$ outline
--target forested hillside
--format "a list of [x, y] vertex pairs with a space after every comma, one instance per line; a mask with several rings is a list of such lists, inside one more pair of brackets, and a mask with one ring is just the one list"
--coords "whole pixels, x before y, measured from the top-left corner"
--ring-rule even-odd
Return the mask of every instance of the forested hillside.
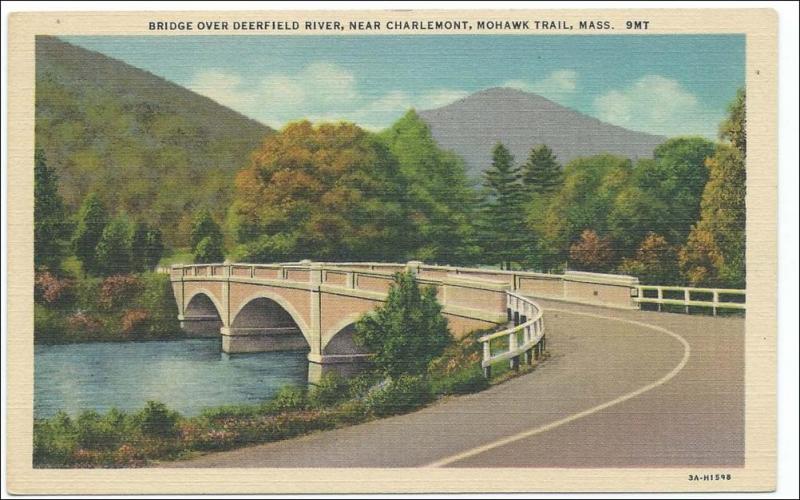
[[77, 47], [52, 37], [38, 36], [36, 44], [36, 143], [59, 176], [59, 191], [69, 212], [74, 213], [88, 193], [96, 192], [108, 209], [160, 227], [168, 245], [182, 246], [187, 242], [192, 214], [202, 207], [222, 216], [229, 206], [233, 176], [247, 163], [249, 155], [272, 130], [209, 99], [154, 75], [103, 55]]

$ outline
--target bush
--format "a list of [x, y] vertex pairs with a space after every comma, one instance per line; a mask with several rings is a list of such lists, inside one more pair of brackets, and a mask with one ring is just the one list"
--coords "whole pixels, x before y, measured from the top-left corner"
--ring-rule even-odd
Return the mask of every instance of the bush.
[[74, 302], [74, 281], [70, 279], [61, 278], [47, 271], [35, 274], [34, 296], [37, 303], [44, 304], [54, 307], [65, 307]]
[[216, 407], [203, 409], [200, 416], [210, 421], [219, 421], [232, 418], [250, 418], [256, 416], [261, 413], [261, 408], [258, 406], [246, 405], [227, 405]]
[[132, 302], [141, 292], [143, 287], [141, 281], [136, 276], [130, 275], [116, 275], [105, 278], [101, 283], [99, 300], [95, 297], [101, 307], [107, 310], [114, 310]]
[[95, 450], [107, 450], [116, 449], [119, 445], [122, 439], [121, 432], [124, 430], [116, 417], [119, 413], [109, 412], [106, 418], [100, 416], [97, 412], [91, 411], [87, 411], [80, 414], [75, 423], [77, 434], [77, 443], [81, 448]]
[[372, 371], [366, 371], [347, 379], [349, 397], [354, 398], [362, 398], [375, 386], [383, 380], [383, 377], [380, 373]]
[[61, 313], [50, 309], [40, 304], [34, 304], [34, 337], [37, 342], [51, 340], [56, 340], [62, 337], [66, 329], [66, 324]]
[[137, 428], [144, 436], [153, 437], [171, 437], [176, 435], [178, 431], [179, 414], [168, 409], [163, 403], [155, 401], [148, 401], [144, 409], [135, 415], [133, 419]]
[[266, 403], [264, 407], [268, 412], [275, 413], [304, 409], [307, 405], [307, 392], [305, 388], [294, 386], [286, 386], [281, 388], [274, 398]]
[[129, 309], [124, 312], [121, 319], [122, 327], [121, 333], [124, 335], [130, 335], [135, 333], [142, 334], [147, 332], [150, 321], [149, 311], [145, 309], [138, 309]]
[[382, 387], [369, 393], [365, 399], [366, 407], [377, 416], [385, 416], [409, 412], [431, 401], [433, 397], [429, 384], [423, 377], [403, 375], [390, 381]]
[[71, 315], [67, 318], [67, 323], [70, 332], [76, 335], [81, 336], [91, 335], [99, 333], [103, 327], [103, 323], [95, 317], [83, 311], [79, 311]]
[[78, 448], [77, 430], [70, 417], [65, 412], [60, 412], [49, 419], [38, 420], [34, 421], [33, 452], [33, 461], [35, 465], [70, 465], [73, 454]]
[[363, 422], [369, 418], [370, 414], [370, 410], [365, 402], [356, 400], [351, 400], [343, 403], [336, 407], [333, 411], [333, 417], [337, 424], [344, 425], [351, 425]]
[[365, 315], [356, 323], [356, 342], [375, 354], [373, 360], [376, 367], [391, 378], [406, 374], [416, 375], [424, 373], [430, 361], [441, 354], [452, 341], [446, 318], [442, 315], [442, 307], [437, 300], [435, 287], [428, 287], [421, 291], [411, 272], [395, 274], [395, 281], [390, 288], [386, 303], [372, 312]]
[[334, 373], [330, 373], [323, 376], [317, 384], [310, 391], [308, 397], [310, 403], [316, 407], [325, 407], [334, 405], [346, 399], [348, 395], [348, 385], [346, 380]]
[[489, 380], [485, 378], [479, 365], [475, 365], [461, 369], [432, 382], [432, 389], [434, 393], [439, 395], [466, 394], [477, 392], [486, 389], [489, 385]]
[[181, 334], [179, 323], [177, 317], [178, 311], [169, 275], [154, 273], [147, 273], [140, 275], [143, 289], [138, 298], [137, 305], [148, 312], [150, 316], [150, 320], [147, 326], [147, 332], [150, 336], [159, 337]]

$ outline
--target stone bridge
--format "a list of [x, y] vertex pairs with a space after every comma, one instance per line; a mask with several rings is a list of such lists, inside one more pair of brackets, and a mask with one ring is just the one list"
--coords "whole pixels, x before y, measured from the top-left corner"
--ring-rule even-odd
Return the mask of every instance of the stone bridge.
[[494, 327], [512, 320], [513, 314], [508, 307], [507, 292], [514, 291], [539, 297], [635, 310], [638, 280], [627, 276], [571, 272], [561, 275], [426, 265], [417, 261], [400, 264], [372, 263], [323, 263], [303, 261], [298, 263], [270, 264], [250, 264], [234, 263], [173, 266], [169, 271], [178, 306], [181, 325], [187, 332], [203, 335], [222, 335], [222, 351], [230, 353], [290, 350], [308, 350], [309, 379], [314, 380], [332, 368], [341, 373], [351, 373], [360, 369], [369, 357], [353, 340], [354, 324], [360, 316], [385, 301], [395, 272], [411, 271], [422, 286], [434, 286], [453, 335], [459, 338], [474, 330]]

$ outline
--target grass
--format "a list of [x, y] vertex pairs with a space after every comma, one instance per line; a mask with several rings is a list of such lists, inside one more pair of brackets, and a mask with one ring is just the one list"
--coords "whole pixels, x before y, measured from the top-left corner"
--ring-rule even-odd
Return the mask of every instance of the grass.
[[174, 250], [170, 255], [162, 257], [159, 262], [159, 266], [169, 267], [174, 264], [190, 264], [194, 262], [194, 257], [191, 251], [187, 249]]

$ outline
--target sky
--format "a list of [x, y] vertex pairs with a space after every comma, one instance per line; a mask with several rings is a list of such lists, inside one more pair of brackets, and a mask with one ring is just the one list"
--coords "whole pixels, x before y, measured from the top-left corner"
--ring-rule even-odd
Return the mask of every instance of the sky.
[[552, 35], [408, 36], [125, 36], [65, 37], [66, 41], [115, 58], [186, 87], [276, 129], [303, 117], [315, 121], [349, 120], [374, 131], [389, 126], [409, 108], [428, 109], [445, 105], [479, 90], [494, 87], [510, 87], [533, 92], [604, 121], [633, 130], [668, 136], [700, 135], [713, 139], [729, 103], [745, 82], [745, 37], [734, 35]]

